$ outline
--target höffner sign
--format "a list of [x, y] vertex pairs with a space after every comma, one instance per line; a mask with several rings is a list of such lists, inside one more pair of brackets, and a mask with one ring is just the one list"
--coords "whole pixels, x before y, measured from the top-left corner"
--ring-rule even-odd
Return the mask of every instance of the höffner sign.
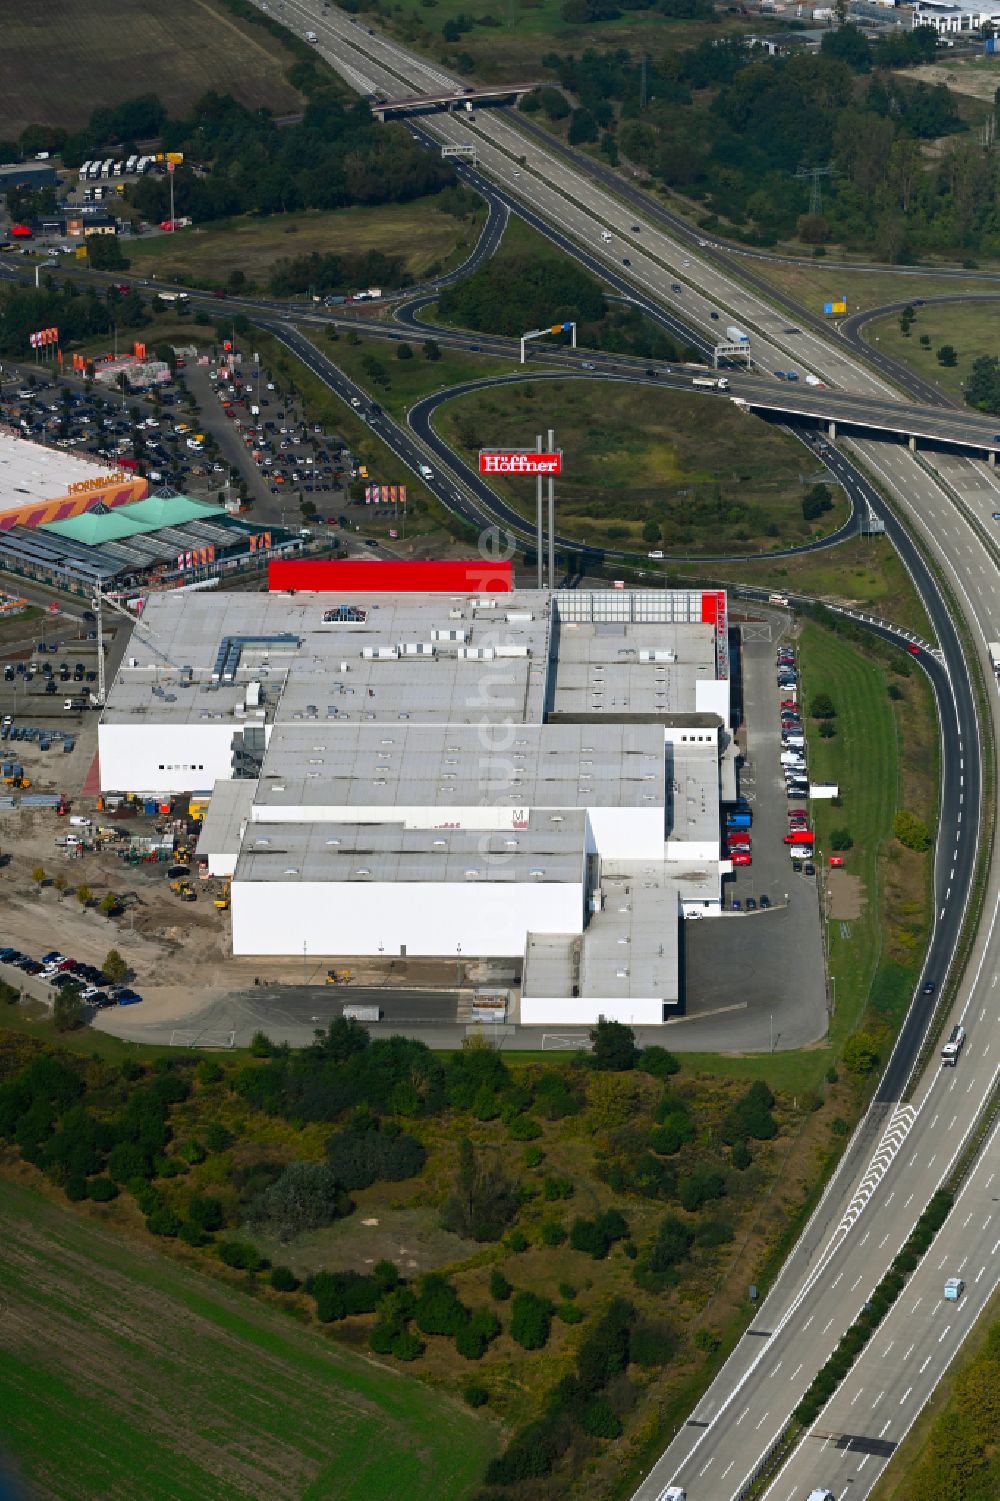
[[557, 475], [561, 473], [561, 453], [544, 453], [525, 451], [503, 451], [481, 450], [479, 457], [479, 472], [484, 475], [495, 474], [538, 475], [538, 474]]

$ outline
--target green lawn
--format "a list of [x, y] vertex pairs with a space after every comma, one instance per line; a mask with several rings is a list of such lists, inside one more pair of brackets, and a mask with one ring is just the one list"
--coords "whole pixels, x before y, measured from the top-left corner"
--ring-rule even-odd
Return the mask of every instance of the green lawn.
[[[948, 394], [961, 400], [963, 396], [963, 384], [975, 359], [985, 355], [996, 357], [1000, 352], [1000, 301], [970, 302], [917, 306], [908, 336], [902, 332], [898, 315], [876, 319], [864, 326], [863, 336], [872, 346], [905, 362], [921, 375], [934, 381]], [[938, 362], [937, 351], [944, 345], [952, 345], [958, 356], [958, 364], [944, 367]], [[921, 336], [929, 338], [929, 347], [921, 346]]]
[[156, 1253], [134, 1248], [22, 1186], [0, 1180], [0, 1250], [4, 1306], [0, 1363], [5, 1451], [42, 1495], [71, 1501], [225, 1501], [243, 1497], [271, 1501], [458, 1501], [472, 1493], [496, 1444], [495, 1430], [445, 1395], [345, 1351], [266, 1306]]
[[[848, 508], [836, 487], [834, 508], [819, 525], [804, 522], [801, 505], [805, 482], [820, 478], [806, 450], [775, 428], [748, 418], [728, 402], [667, 389], [634, 389], [605, 382], [540, 380], [469, 394], [444, 405], [434, 418], [437, 431], [472, 463], [480, 446], [534, 447], [535, 434], [553, 428], [563, 455], [563, 472], [556, 488], [559, 532], [597, 547], [609, 546], [644, 551], [649, 547], [675, 552], [764, 551], [827, 533], [845, 519]], [[533, 515], [534, 486], [525, 482], [496, 480], [495, 487], [529, 519]]]
[[225, 220], [186, 229], [175, 234], [131, 241], [126, 249], [136, 274], [148, 275], [151, 270], [167, 281], [185, 279], [223, 286], [232, 270], [240, 270], [248, 277], [248, 288], [266, 289], [271, 268], [280, 260], [315, 253], [358, 257], [374, 250], [399, 259], [416, 281], [433, 269], [444, 270], [468, 257], [481, 231], [483, 213], [463, 222], [437, 208], [436, 197], [424, 198], [407, 203], [349, 207], [333, 211]]
[[820, 260], [813, 266], [804, 266], [778, 260], [752, 261], [754, 273], [781, 291], [785, 291], [815, 314], [822, 315], [824, 303], [846, 293], [849, 313], [906, 299], [952, 295], [957, 292], [1000, 291], [1000, 280], [985, 267], [983, 278], [960, 282], [935, 274], [932, 267], [914, 273], [901, 271], [899, 267], [887, 265], [883, 270], [828, 267]]
[[[334, 339], [310, 329], [303, 329], [351, 379], [368, 391], [391, 414], [404, 422], [408, 409], [423, 396], [461, 383], [514, 372], [513, 361], [441, 348], [440, 359], [429, 361], [423, 352], [423, 339], [403, 330], [396, 339], [361, 336], [353, 344], [341, 330]], [[399, 359], [399, 350], [407, 346], [413, 351], [413, 358]], [[433, 330], [426, 336], [433, 339]]]

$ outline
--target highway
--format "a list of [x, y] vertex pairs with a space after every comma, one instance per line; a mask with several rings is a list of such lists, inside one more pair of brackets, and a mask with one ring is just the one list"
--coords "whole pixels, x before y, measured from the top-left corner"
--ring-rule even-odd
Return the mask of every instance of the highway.
[[[690, 1418], [635, 1493], [639, 1501], [655, 1501], [669, 1481], [684, 1484], [690, 1501], [728, 1501], [743, 1495], [814, 1375], [901, 1244], [973, 1124], [994, 1079], [990, 1047], [1000, 1047], [995, 979], [1000, 963], [996, 931], [997, 881], [992, 870], [980, 932], [952, 1014], [966, 1020], [970, 1037], [958, 1070], [929, 1067], [906, 1104], [900, 1098], [930, 1001], [919, 992], [877, 1095], [814, 1215], [751, 1326]], [[678, 314], [699, 337], [710, 337], [712, 309], [747, 328], [758, 369], [809, 371], [845, 393], [892, 402], [900, 385], [869, 352], [862, 364], [849, 345], [801, 321], [792, 325], [774, 297], [731, 274], [720, 251], [662, 225], [662, 216], [616, 181], [610, 192], [593, 163], [569, 164], [552, 142], [538, 143], [510, 121], [481, 114], [474, 124], [440, 116], [420, 123], [442, 141], [476, 140], [480, 173], [606, 268], [626, 277], [633, 294]], [[820, 1421], [850, 1423], [851, 1445], [838, 1451], [839, 1438], [805, 1441], [772, 1487], [775, 1496], [804, 1497], [812, 1485], [832, 1485], [833, 1458], [852, 1498], [866, 1496], [910, 1419], [933, 1389], [994, 1276], [984, 1270], [961, 1311], [944, 1318], [932, 1287], [918, 1304], [916, 1288], [950, 1246], [964, 1215], [955, 1210], [921, 1271], [869, 1349], [881, 1349], [909, 1307], [914, 1329], [894, 1367], [885, 1362], [884, 1391], [873, 1409], [861, 1396], [845, 1415], [836, 1397]], [[1000, 492], [985, 465], [939, 454], [928, 461], [900, 446], [853, 438], [843, 445], [877, 481], [902, 519], [928, 546], [965, 615], [980, 659], [997, 632], [996, 555], [989, 530]], [[925, 602], [945, 658], [958, 724], [943, 722], [942, 763], [957, 775], [957, 793], [944, 792], [935, 873], [937, 899], [933, 981], [943, 984], [969, 887], [963, 883], [978, 842], [980, 734], [962, 652], [945, 602], [915, 551], [906, 560]], [[321, 51], [367, 93], [401, 80], [414, 91], [462, 84], [378, 35], [359, 34], [345, 16], [287, 0], [285, 20], [306, 19], [320, 34]], [[599, 226], [613, 235], [613, 247], [595, 243]], [[863, 1381], [867, 1355], [844, 1386]], [[965, 1194], [977, 1193], [978, 1171]]]
[[[668, 1481], [686, 1485], [689, 1501], [730, 1501], [743, 1495], [815, 1373], [885, 1269], [972, 1128], [995, 1079], [1000, 1036], [996, 983], [1000, 962], [995, 868], [973, 956], [952, 1011], [970, 1031], [964, 1055], [955, 1071], [931, 1066], [902, 1101], [933, 999], [918, 991], [876, 1096], [811, 1220], [752, 1324], [695, 1410], [635, 1493], [639, 1501], [655, 1501]], [[793, 325], [772, 294], [731, 271], [728, 256], [664, 219], [663, 211], [618, 180], [610, 188], [593, 162], [571, 162], [552, 142], [538, 143], [502, 112], [488, 118], [482, 110], [474, 122], [449, 116], [423, 117], [420, 126], [440, 142], [477, 142], [479, 178], [551, 238], [682, 337], [704, 350], [729, 319], [750, 332], [757, 371], [811, 373], [837, 389], [821, 397], [891, 408], [903, 384], [885, 363], [803, 320]], [[963, 916], [979, 837], [981, 735], [962, 648], [946, 601], [908, 533], [919, 534], [959, 603], [982, 662], [987, 640], [1000, 638], [993, 511], [1000, 509], [1000, 488], [986, 465], [952, 455], [916, 456], [900, 445], [857, 438], [841, 443], [830, 467], [878, 507], [925, 603], [945, 664], [926, 663], [941, 703], [942, 803], [935, 862], [936, 925], [924, 974], [942, 987]], [[813, 1485], [849, 1484], [851, 1498], [864, 1497], [951, 1359], [994, 1277], [1000, 1238], [990, 1240], [988, 1171], [977, 1170], [921, 1270], [816, 1428], [824, 1435], [801, 1444], [771, 1489], [776, 1497], [804, 1498]], [[290, 0], [279, 11], [288, 23], [317, 30], [323, 54], [363, 93], [460, 87], [463, 83], [335, 11]], [[496, 521], [495, 499], [466, 496], [452, 460], [425, 457], [424, 438], [400, 428], [392, 435], [414, 462], [433, 462], [477, 525]], [[972, 1274], [964, 1305], [943, 1317], [930, 1275], [943, 1256], [950, 1271], [966, 1240]], [[269, 325], [331, 384], [344, 378], [311, 344], [285, 326]], [[866, 1364], [906, 1319], [906, 1336], [885, 1353], [880, 1389]]]

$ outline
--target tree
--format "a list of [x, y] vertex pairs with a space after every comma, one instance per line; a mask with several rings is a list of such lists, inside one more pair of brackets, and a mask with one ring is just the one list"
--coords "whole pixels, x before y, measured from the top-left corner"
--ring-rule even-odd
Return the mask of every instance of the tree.
[[850, 850], [853, 846], [853, 839], [848, 829], [844, 827], [839, 827], [831, 831], [830, 842], [833, 849], [837, 851], [845, 851]]
[[93, 891], [85, 884], [81, 884], [77, 886], [75, 894], [78, 901], [82, 907], [86, 908], [91, 902], [93, 898]]
[[85, 1017], [85, 1009], [77, 986], [67, 986], [60, 989], [53, 1004], [53, 1021], [57, 1031], [62, 1032], [76, 1030], [83, 1024]]
[[489, 1284], [491, 1297], [498, 1301], [505, 1301], [509, 1299], [513, 1290], [511, 1283], [497, 1267], [491, 1271]]
[[860, 1076], [865, 1076], [871, 1073], [879, 1066], [880, 1054], [877, 1039], [869, 1033], [860, 1030], [847, 1039], [844, 1048], [843, 1058], [845, 1067], [850, 1073]]
[[99, 904], [99, 909], [105, 916], [109, 918], [118, 910], [119, 900], [117, 896], [111, 892], [107, 892], [101, 900]]
[[112, 948], [106, 955], [101, 967], [103, 972], [112, 983], [121, 983], [126, 977], [129, 972], [128, 965], [120, 953], [116, 948]]
[[43, 867], [39, 865], [33, 868], [31, 874], [32, 880], [40, 887], [46, 882], [47, 878], [46, 873]]
[[639, 1053], [636, 1047], [634, 1031], [625, 1024], [600, 1018], [595, 1029], [590, 1032], [592, 1064], [596, 1070], [618, 1072], [634, 1069]]
[[529, 1291], [522, 1290], [515, 1293], [512, 1300], [510, 1331], [511, 1337], [526, 1350], [542, 1348], [546, 1343], [550, 1334], [553, 1308], [549, 1300]]
[[402, 342], [397, 346], [396, 355], [398, 360], [411, 360], [414, 356], [414, 352], [410, 344], [406, 342]]
[[816, 719], [831, 719], [836, 717], [837, 710], [831, 697], [824, 692], [813, 696], [810, 707], [810, 714]]
[[937, 360], [940, 365], [944, 367], [953, 367], [957, 365], [958, 361], [958, 356], [957, 352], [953, 346], [949, 344], [940, 346], [937, 352]]
[[480, 1241], [498, 1240], [516, 1215], [519, 1198], [517, 1187], [506, 1174], [498, 1155], [485, 1151], [478, 1154], [467, 1137], [459, 1142], [459, 1165], [452, 1192], [442, 1210], [441, 1222], [443, 1227]]
[[906, 847], [917, 852], [926, 852], [931, 846], [931, 836], [926, 823], [911, 812], [901, 809], [895, 816], [893, 822], [893, 834]]
[[571, 1228], [570, 1241], [572, 1248], [589, 1254], [596, 1260], [605, 1258], [614, 1244], [628, 1236], [629, 1228], [624, 1216], [617, 1209], [609, 1208], [590, 1220], [580, 1217], [575, 1219]]
[[836, 730], [832, 720], [823, 720], [819, 726], [819, 734], [821, 738], [830, 739], [836, 735]]
[[424, 341], [422, 346], [425, 359], [430, 362], [435, 362], [441, 358], [441, 350], [439, 345], [434, 339], [428, 339]]
[[651, 519], [644, 524], [642, 533], [643, 539], [649, 546], [658, 546], [662, 539], [660, 525], [655, 521]]
[[61, 898], [65, 893], [68, 888], [68, 880], [62, 872], [58, 872], [52, 879], [51, 884]]
[[248, 1216], [251, 1223], [270, 1224], [282, 1240], [287, 1240], [304, 1230], [320, 1228], [351, 1212], [353, 1204], [332, 1169], [324, 1162], [299, 1162], [288, 1163], [276, 1180], [253, 1200]]

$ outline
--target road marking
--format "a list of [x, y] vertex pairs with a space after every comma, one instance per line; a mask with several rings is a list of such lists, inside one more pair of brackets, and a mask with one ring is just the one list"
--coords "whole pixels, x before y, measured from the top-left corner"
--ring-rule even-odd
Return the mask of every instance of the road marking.
[[863, 1278], [864, 1274], [860, 1274], [852, 1285], [850, 1290], [853, 1292], [859, 1285]]
[[843, 1270], [831, 1284], [830, 1283], [831, 1290], [836, 1287], [843, 1277], [844, 1273]]
[[888, 1232], [879, 1243], [879, 1247], [877, 1248], [882, 1248], [886, 1243], [889, 1237]]
[[853, 1407], [853, 1406], [859, 1399], [863, 1393], [864, 1388], [860, 1388], [851, 1401], [849, 1405]]
[[825, 1334], [829, 1329], [834, 1321], [834, 1317], [831, 1317], [826, 1326], [825, 1325], [821, 1333]]
[[766, 1412], [759, 1421], [756, 1427], [757, 1431], [761, 1427], [766, 1420], [768, 1416], [768, 1412]]
[[859, 1246], [864, 1246], [870, 1236], [870, 1230], [865, 1232], [865, 1234], [859, 1243]]
[[803, 1363], [801, 1362], [792, 1373], [789, 1379], [793, 1381], [803, 1367]]
[[985, 1272], [985, 1268], [981, 1268], [975, 1278], [975, 1284], [981, 1279]]
[[738, 1426], [748, 1414], [750, 1409], [748, 1406], [736, 1421], [736, 1426]]
[[891, 1420], [886, 1422], [879, 1434], [878, 1437], [882, 1438], [888, 1430], [891, 1425]]
[[912, 1386], [906, 1390], [901, 1398], [900, 1397], [899, 1404], [900, 1406], [904, 1405], [907, 1399], [912, 1392], [913, 1389]]
[[918, 1307], [923, 1300], [922, 1297], [917, 1299], [915, 1303], [912, 1305], [911, 1312], [915, 1312]]
[[734, 1466], [735, 1461], [730, 1461], [729, 1465], [726, 1468], [722, 1473], [721, 1479], [725, 1479], [726, 1476]]
[[886, 1357], [893, 1347], [894, 1343], [894, 1340], [890, 1340], [886, 1347], [883, 1353]]
[[904, 1361], [908, 1360], [908, 1359], [914, 1348], [916, 1344], [912, 1343], [903, 1356]]
[[808, 1328], [811, 1323], [813, 1322], [815, 1315], [811, 1315], [803, 1327], [803, 1331]]
[[703, 1476], [714, 1461], [714, 1455], [708, 1459], [706, 1463], [699, 1472], [699, 1477]]
[[938, 1343], [940, 1343], [943, 1341], [950, 1331], [950, 1326], [946, 1326], [939, 1337]]
[[882, 1399], [886, 1393], [883, 1390], [874, 1400], [872, 1404], [872, 1408], [874, 1409]]
[[909, 1205], [915, 1195], [912, 1192], [908, 1197], [904, 1204], [904, 1209]]
[[931, 1356], [927, 1356], [921, 1365], [919, 1369], [919, 1374], [923, 1374], [927, 1367], [931, 1362], [932, 1358]]

